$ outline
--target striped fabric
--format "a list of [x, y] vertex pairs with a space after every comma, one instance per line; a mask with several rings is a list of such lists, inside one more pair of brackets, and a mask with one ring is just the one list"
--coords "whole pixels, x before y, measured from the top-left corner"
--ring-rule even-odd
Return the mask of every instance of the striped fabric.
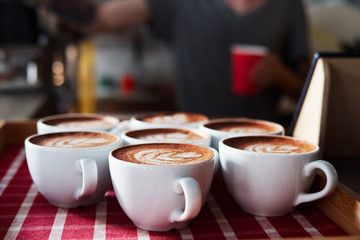
[[24, 147], [20, 145], [12, 145], [0, 154], [0, 239], [139, 239], [143, 240], [154, 239], [239, 239], [274, 238], [343, 236], [347, 234], [327, 217], [313, 204], [304, 204], [288, 215], [277, 217], [259, 217], [250, 215], [241, 211], [229, 194], [222, 183], [214, 181], [208, 198], [200, 213], [191, 223], [188, 227], [180, 230], [161, 233], [144, 231], [135, 227], [122, 210], [112, 189], [109, 190], [103, 200], [96, 205], [83, 208], [65, 209], [52, 206], [38, 191], [32, 180], [27, 167]]

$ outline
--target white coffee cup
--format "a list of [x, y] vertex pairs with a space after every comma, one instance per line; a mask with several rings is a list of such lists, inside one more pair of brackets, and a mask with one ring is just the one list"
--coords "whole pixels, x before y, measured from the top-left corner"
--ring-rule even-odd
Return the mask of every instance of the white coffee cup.
[[89, 132], [85, 131], [79, 132], [74, 131], [72, 132], [66, 132], [32, 135], [25, 140], [25, 148], [28, 167], [32, 178], [40, 193], [53, 205], [68, 208], [91, 205], [97, 203], [104, 195], [108, 189], [111, 182], [108, 164], [108, 155], [110, 151], [120, 146], [120, 138], [116, 135], [105, 132]]
[[208, 117], [202, 114], [197, 113], [183, 112], [166, 111], [162, 112], [146, 112], [137, 114], [131, 117], [129, 126], [132, 130], [148, 128], [152, 128], [183, 127], [198, 128], [199, 125], [208, 120]]
[[211, 147], [212, 147], [218, 150], [220, 140], [231, 137], [236, 136], [261, 135], [284, 135], [284, 128], [279, 124], [272, 122], [263, 120], [244, 118], [221, 118], [209, 120], [200, 125], [199, 129], [211, 135]]
[[[324, 197], [331, 193], [336, 187], [337, 183], [337, 174], [335, 169], [329, 162], [322, 160], [318, 160], [319, 147], [306, 141], [290, 137], [280, 136], [250, 136], [234, 137], [221, 140], [219, 145], [221, 169], [227, 188], [241, 208], [246, 212], [256, 215], [265, 216], [279, 216], [290, 212], [297, 206], [302, 203], [313, 201]], [[313, 193], [307, 193], [308, 188], [311, 186], [314, 175], [317, 170], [321, 170], [324, 174], [326, 179], [326, 185], [321, 191]], [[304, 151], [301, 153], [295, 153], [300, 149]]]
[[122, 122], [117, 118], [109, 115], [95, 114], [67, 113], [69, 114], [61, 114], [53, 115], [42, 118], [37, 121], [37, 130], [39, 134], [50, 133], [54, 132], [75, 131], [102, 131], [111, 132], [118, 135], [125, 131], [128, 124], [128, 122], [122, 121]]
[[121, 134], [122, 144], [123, 145], [160, 142], [180, 143], [184, 143], [197, 145], [205, 147], [210, 147], [211, 140], [211, 136], [209, 134], [194, 128], [151, 128], [147, 129], [143, 129], [133, 130], [127, 131]]
[[[109, 155], [109, 163], [112, 182], [117, 199], [123, 210], [136, 226], [143, 229], [151, 231], [168, 231], [172, 229], [180, 229], [188, 225], [190, 221], [196, 217], [199, 213], [201, 208], [204, 203], [210, 188], [213, 176], [214, 164], [214, 154], [210, 149], [196, 145], [172, 143], [153, 143], [147, 144], [127, 145], [114, 150]], [[155, 160], [159, 163], [151, 163], [131, 162], [131, 151], [137, 152], [132, 155], [141, 156], [148, 156], [147, 160]], [[178, 161], [187, 157], [194, 156], [194, 162], [182, 163]], [[125, 152], [126, 157], [118, 155]], [[137, 157], [138, 160], [143, 158]], [[198, 161], [201, 157], [202, 161]]]

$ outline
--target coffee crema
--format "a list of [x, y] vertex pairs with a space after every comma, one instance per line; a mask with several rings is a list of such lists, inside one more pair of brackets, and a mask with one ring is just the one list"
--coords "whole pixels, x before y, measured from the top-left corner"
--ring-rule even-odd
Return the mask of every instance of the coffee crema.
[[224, 144], [229, 146], [235, 148], [247, 151], [262, 153], [289, 154], [298, 154], [310, 152], [314, 151], [316, 148], [316, 146], [301, 140], [285, 137], [263, 136], [252, 136], [246, 137], [231, 138], [224, 140]]
[[47, 147], [66, 148], [86, 148], [103, 146], [112, 144], [119, 140], [117, 137], [110, 134], [98, 132], [64, 132], [60, 133], [53, 133], [40, 135], [33, 137], [30, 141], [34, 144], [43, 146]]
[[95, 128], [110, 127], [115, 125], [114, 121], [109, 120], [105, 117], [87, 116], [69, 116], [67, 117], [60, 117], [46, 120], [42, 123], [49, 125], [67, 128]]
[[157, 128], [155, 129], [148, 129], [131, 131], [125, 134], [129, 137], [145, 140], [153, 142], [190, 142], [199, 141], [205, 138], [202, 136], [192, 131], [184, 129], [162, 128]]
[[112, 154], [115, 158], [125, 161], [133, 163], [149, 165], [178, 165], [191, 164], [201, 162], [209, 159], [213, 157], [213, 152], [209, 149], [200, 146], [184, 144], [158, 143], [148, 144], [130, 145], [119, 148], [113, 151]]
[[221, 131], [223, 131], [231, 133], [242, 133], [246, 134], [247, 133], [254, 133], [258, 134], [265, 133], [269, 133], [276, 132], [281, 130], [280, 128], [274, 125], [262, 123], [257, 121], [225, 121], [223, 122], [216, 122], [205, 124], [206, 127], [209, 128]]
[[160, 113], [152, 113], [140, 115], [136, 118], [141, 121], [154, 123], [161, 124], [171, 124], [178, 125], [196, 122], [199, 122], [204, 121], [208, 119], [207, 117], [201, 114], [196, 113], [178, 112], [166, 112], [162, 113], [158, 112]]

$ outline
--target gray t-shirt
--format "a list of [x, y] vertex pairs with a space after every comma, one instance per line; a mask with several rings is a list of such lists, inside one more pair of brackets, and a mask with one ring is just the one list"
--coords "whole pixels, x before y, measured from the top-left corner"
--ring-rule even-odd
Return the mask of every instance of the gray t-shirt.
[[222, 0], [147, 0], [152, 16], [152, 26], [155, 34], [169, 42], [173, 49], [175, 55], [176, 73], [176, 79], [179, 92], [180, 109], [185, 111], [198, 112], [211, 116], [229, 116], [258, 118], [277, 121], [276, 108], [280, 93], [275, 89], [266, 90], [253, 97], [244, 97], [233, 94], [231, 90], [231, 78], [230, 47], [234, 44], [253, 44], [267, 46], [271, 51], [279, 54], [287, 65], [291, 67], [299, 60], [304, 60], [308, 58], [308, 51], [305, 19], [301, 0], [269, 0], [262, 6], [250, 14], [242, 16], [236, 13]]

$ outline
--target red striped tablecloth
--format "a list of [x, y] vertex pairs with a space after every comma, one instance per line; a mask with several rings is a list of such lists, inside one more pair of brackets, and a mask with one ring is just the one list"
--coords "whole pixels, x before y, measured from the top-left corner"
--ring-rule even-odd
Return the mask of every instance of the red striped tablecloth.
[[12, 145], [4, 150], [0, 156], [0, 239], [242, 239], [300, 237], [335, 236], [347, 235], [344, 231], [330, 220], [314, 204], [308, 204], [298, 207], [293, 213], [280, 217], [258, 217], [247, 214], [241, 211], [222, 184], [214, 181], [209, 195], [206, 202], [199, 215], [191, 223], [188, 227], [181, 230], [162, 233], [144, 231], [136, 228], [123, 212], [112, 190], [109, 190], [103, 200], [96, 205], [90, 207], [70, 209], [57, 208], [49, 204], [45, 198], [40, 194], [33, 183], [27, 167], [25, 153], [23, 145]]

